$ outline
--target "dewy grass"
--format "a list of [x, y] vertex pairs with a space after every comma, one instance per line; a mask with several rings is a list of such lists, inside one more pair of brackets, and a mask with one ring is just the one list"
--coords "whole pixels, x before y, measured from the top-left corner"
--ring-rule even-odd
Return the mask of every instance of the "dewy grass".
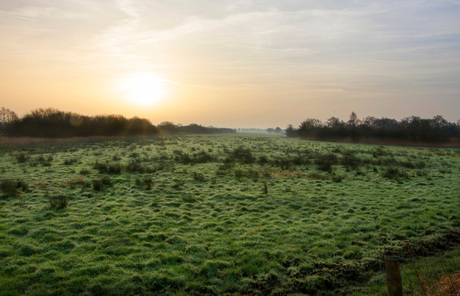
[[[391, 147], [311, 142], [274, 136], [239, 135], [176, 136], [134, 140], [40, 144], [19, 152], [0, 151], [1, 180], [26, 180], [28, 190], [18, 190], [17, 196], [5, 196], [0, 199], [0, 295], [96, 294], [113, 295], [191, 295], [214, 294], [241, 295], [272, 287], [403, 245], [408, 241], [416, 241], [459, 229], [460, 154], [458, 149], [439, 149]], [[348, 266], [344, 269], [279, 287], [264, 294], [301, 293], [315, 295], [333, 294], [370, 278], [374, 272], [382, 269], [382, 262], [376, 259]], [[458, 234], [438, 238], [415, 249], [416, 255], [426, 255], [458, 244]], [[47, 195], [67, 197], [66, 207], [54, 210], [47, 199]]]

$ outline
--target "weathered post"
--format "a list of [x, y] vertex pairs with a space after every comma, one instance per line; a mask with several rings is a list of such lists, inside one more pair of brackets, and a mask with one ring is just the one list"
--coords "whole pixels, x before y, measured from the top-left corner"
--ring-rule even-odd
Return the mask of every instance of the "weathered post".
[[391, 296], [402, 296], [402, 283], [400, 270], [400, 266], [398, 258], [391, 256], [385, 258], [385, 266], [387, 279], [387, 283], [388, 295]]

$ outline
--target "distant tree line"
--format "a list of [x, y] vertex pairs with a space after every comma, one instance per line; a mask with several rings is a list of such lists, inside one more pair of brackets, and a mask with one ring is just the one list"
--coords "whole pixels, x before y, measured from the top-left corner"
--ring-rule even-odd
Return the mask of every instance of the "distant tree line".
[[288, 137], [294, 137], [311, 138], [321, 140], [332, 140], [349, 138], [353, 140], [368, 139], [397, 140], [408, 140], [416, 142], [444, 142], [448, 141], [452, 138], [460, 138], [460, 119], [457, 124], [449, 122], [439, 115], [429, 119], [424, 119], [417, 116], [408, 117], [398, 121], [394, 119], [384, 118], [378, 118], [369, 116], [362, 120], [358, 119], [356, 113], [352, 112], [348, 121], [345, 122], [335, 117], [331, 117], [324, 123], [317, 119], [307, 119], [300, 124], [298, 128], [295, 128], [291, 125], [287, 126], [286, 133]]
[[192, 124], [187, 126], [179, 126], [168, 122], [157, 126], [153, 125], [149, 120], [137, 117], [128, 119], [120, 115], [100, 115], [92, 117], [50, 108], [44, 109], [37, 109], [20, 118], [13, 112], [2, 107], [0, 115], [0, 131], [8, 136], [18, 136], [39, 137], [54, 138], [77, 137], [100, 136], [129, 136], [169, 134], [189, 134], [193, 133], [202, 134], [235, 132], [235, 130], [205, 127], [196, 124]]
[[196, 124], [192, 124], [185, 126], [181, 125], [177, 125], [171, 122], [161, 122], [158, 126], [161, 132], [167, 134], [227, 134], [236, 133], [236, 130], [228, 128], [205, 127], [201, 125]]

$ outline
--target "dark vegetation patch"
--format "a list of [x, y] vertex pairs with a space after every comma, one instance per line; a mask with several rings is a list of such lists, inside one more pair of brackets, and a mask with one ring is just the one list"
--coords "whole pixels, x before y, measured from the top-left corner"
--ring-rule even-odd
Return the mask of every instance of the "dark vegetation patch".
[[7, 198], [8, 197], [17, 197], [19, 194], [28, 190], [28, 186], [26, 182], [24, 180], [20, 179], [4, 179], [0, 181], [0, 189], [3, 193], [3, 197]]

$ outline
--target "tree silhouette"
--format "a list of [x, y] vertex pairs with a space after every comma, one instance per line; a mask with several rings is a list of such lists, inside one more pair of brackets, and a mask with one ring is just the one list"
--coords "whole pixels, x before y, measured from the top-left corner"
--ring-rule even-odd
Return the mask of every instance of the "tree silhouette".
[[351, 138], [356, 141], [362, 138], [370, 138], [392, 140], [409, 140], [417, 142], [440, 142], [447, 141], [451, 138], [460, 138], [460, 119], [457, 124], [449, 122], [439, 115], [436, 116], [431, 119], [423, 119], [417, 116], [413, 116], [402, 119], [399, 123], [396, 119], [367, 117], [363, 121], [359, 120], [355, 112], [352, 112], [348, 121], [345, 123], [334, 116], [330, 118], [323, 124], [315, 119], [308, 119], [302, 122], [297, 130], [292, 128], [285, 131], [289, 137], [300, 137], [335, 140], [333, 139]]

